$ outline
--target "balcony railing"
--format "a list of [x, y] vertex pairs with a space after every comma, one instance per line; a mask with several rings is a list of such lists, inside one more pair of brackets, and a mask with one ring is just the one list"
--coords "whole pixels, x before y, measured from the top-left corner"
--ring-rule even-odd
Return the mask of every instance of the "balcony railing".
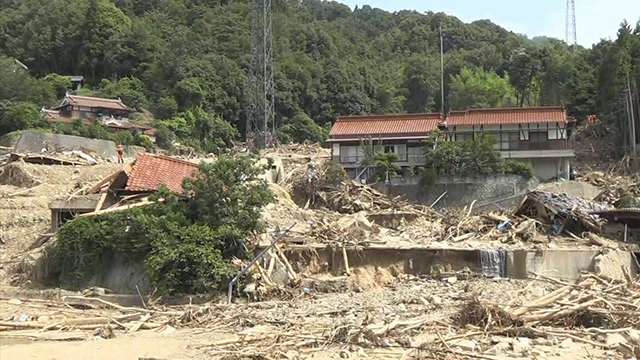
[[535, 150], [561, 150], [572, 149], [571, 142], [565, 139], [560, 140], [551, 140], [534, 142], [530, 141], [515, 141], [496, 143], [496, 150], [507, 151]]

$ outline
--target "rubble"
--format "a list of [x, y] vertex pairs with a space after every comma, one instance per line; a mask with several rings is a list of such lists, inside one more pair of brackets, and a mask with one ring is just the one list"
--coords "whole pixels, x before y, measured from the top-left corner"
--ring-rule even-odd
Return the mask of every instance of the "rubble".
[[[142, 306], [124, 306], [108, 300], [109, 290], [96, 288], [81, 293], [38, 299], [21, 296], [0, 297], [0, 333], [33, 339], [75, 340], [131, 336], [141, 332], [157, 334], [177, 333], [197, 338], [190, 351], [205, 358], [270, 358], [295, 357], [317, 352], [327, 357], [356, 358], [470, 358], [546, 357], [550, 353], [571, 356], [578, 346], [585, 347], [594, 358], [639, 355], [640, 279], [631, 277], [632, 256], [623, 250], [632, 245], [608, 238], [600, 229], [613, 221], [613, 206], [561, 194], [533, 191], [516, 211], [476, 212], [473, 203], [465, 209], [437, 211], [426, 205], [415, 205], [398, 198], [392, 199], [368, 186], [346, 179], [326, 161], [328, 150], [312, 145], [280, 147], [270, 152], [283, 163], [283, 176], [268, 177], [277, 201], [265, 208], [261, 217], [272, 232], [294, 224], [287, 235], [246, 270], [250, 277], [229, 305], [225, 299], [211, 299], [199, 305], [196, 297], [182, 301], [191, 305], [158, 305], [157, 300], [140, 295]], [[13, 256], [30, 248], [34, 255], [50, 237], [47, 203], [54, 198], [70, 199], [90, 192], [96, 197], [125, 188], [137, 165], [54, 166], [38, 165], [17, 161], [0, 169], [0, 209], [10, 209], [12, 215], [0, 214], [0, 223], [10, 256], [3, 256], [2, 261], [17, 261]], [[370, 246], [394, 248], [404, 246], [482, 249], [489, 260], [494, 256], [505, 263], [506, 249], [547, 249], [552, 247], [599, 250], [593, 274], [587, 274], [576, 284], [539, 276], [538, 280], [488, 279], [467, 269], [457, 272], [444, 268], [434, 272], [431, 278], [404, 274], [404, 269], [357, 265], [353, 253]], [[338, 274], [323, 272], [325, 263], [302, 268], [289, 253], [296, 251], [314, 251], [312, 246], [284, 252], [291, 245], [332, 246], [339, 261], [344, 262], [344, 271]], [[126, 195], [99, 205], [88, 216], [147, 204], [148, 189], [132, 197]], [[256, 239], [248, 239], [248, 246], [272, 242], [271, 236], [265, 234]], [[503, 268], [491, 269], [497, 278], [504, 277]], [[249, 263], [237, 260], [238, 271]]]
[[[633, 280], [627, 272], [624, 280], [607, 280], [594, 274], [587, 274], [575, 285], [552, 280], [562, 286], [554, 291], [536, 300], [518, 305], [494, 305], [477, 300], [473, 300], [460, 312], [459, 317], [463, 323], [479, 326], [487, 332], [497, 334], [536, 337], [552, 336], [563, 339], [560, 347], [567, 348], [575, 341], [604, 349], [615, 349], [625, 354], [640, 354], [640, 343], [634, 340], [631, 333], [640, 326], [640, 290], [640, 278]], [[618, 334], [613, 341], [606, 341], [611, 334]]]
[[592, 214], [593, 212], [602, 211], [610, 209], [607, 205], [594, 202], [589, 202], [579, 198], [570, 196], [566, 194], [558, 194], [541, 191], [531, 191], [526, 197], [522, 204], [515, 214], [518, 215], [528, 215], [537, 219], [546, 221], [554, 224], [555, 228], [556, 234], [562, 233], [564, 229], [574, 232], [589, 231], [598, 231], [603, 222], [598, 216]]
[[640, 176], [637, 174], [630, 176], [625, 176], [617, 175], [613, 172], [608, 172], [595, 171], [577, 175], [579, 180], [589, 183], [602, 189], [602, 193], [593, 200], [604, 202], [612, 205], [616, 207], [640, 207]]

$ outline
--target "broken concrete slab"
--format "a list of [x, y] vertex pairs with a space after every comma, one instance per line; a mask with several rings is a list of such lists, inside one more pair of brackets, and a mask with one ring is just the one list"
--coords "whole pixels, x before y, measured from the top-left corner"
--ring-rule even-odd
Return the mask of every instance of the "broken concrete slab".
[[625, 280], [625, 273], [632, 275], [637, 273], [638, 269], [636, 269], [635, 262], [633, 258], [634, 255], [628, 251], [605, 249], [601, 253], [594, 257], [594, 269], [595, 273], [602, 277], [615, 280]]
[[586, 182], [578, 181], [563, 181], [561, 182], [543, 183], [537, 186], [536, 190], [540, 190], [559, 194], [564, 193], [573, 196], [579, 197], [588, 201], [592, 201], [598, 197], [602, 193], [602, 189], [601, 189]]

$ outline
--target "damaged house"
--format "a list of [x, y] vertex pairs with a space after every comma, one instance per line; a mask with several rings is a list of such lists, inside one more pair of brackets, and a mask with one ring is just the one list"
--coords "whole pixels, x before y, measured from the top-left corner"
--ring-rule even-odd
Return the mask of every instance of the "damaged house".
[[[161, 185], [165, 185], [169, 190], [177, 194], [183, 194], [182, 184], [184, 179], [191, 176], [198, 169], [198, 164], [183, 160], [162, 155], [140, 154], [133, 163], [125, 165], [122, 169], [111, 174], [90, 187], [82, 189], [65, 200], [57, 200], [50, 203], [49, 207], [51, 211], [51, 227], [54, 232], [65, 222], [78, 215], [88, 216], [117, 210], [128, 207], [139, 206], [147, 204], [146, 197], [157, 190]], [[124, 204], [136, 200], [136, 203], [125, 205]]]

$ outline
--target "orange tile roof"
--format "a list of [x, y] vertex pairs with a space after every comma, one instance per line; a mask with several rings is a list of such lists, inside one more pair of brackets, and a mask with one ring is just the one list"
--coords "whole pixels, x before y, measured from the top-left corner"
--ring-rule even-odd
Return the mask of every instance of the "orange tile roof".
[[127, 106], [119, 99], [111, 99], [91, 97], [74, 95], [67, 94], [63, 100], [60, 105], [52, 109], [56, 110], [68, 105], [96, 108], [102, 108], [115, 110], [130, 111], [134, 111], [136, 110]]
[[501, 108], [479, 109], [471, 109], [464, 111], [451, 111], [446, 121], [446, 126], [467, 125], [488, 125], [511, 124], [545, 123], [566, 122], [573, 121], [567, 117], [564, 107], [532, 107], [530, 108]]
[[328, 135], [332, 138], [348, 138], [377, 137], [412, 136], [427, 136], [432, 130], [436, 129], [442, 117], [440, 113], [421, 113], [417, 114], [400, 114], [378, 115], [354, 116], [339, 116]]
[[166, 186], [173, 192], [179, 194], [183, 194], [182, 184], [184, 179], [192, 176], [197, 169], [198, 165], [187, 161], [166, 156], [161, 155], [143, 154], [139, 154], [128, 176], [128, 181], [125, 190], [134, 191], [155, 191], [162, 183]]

